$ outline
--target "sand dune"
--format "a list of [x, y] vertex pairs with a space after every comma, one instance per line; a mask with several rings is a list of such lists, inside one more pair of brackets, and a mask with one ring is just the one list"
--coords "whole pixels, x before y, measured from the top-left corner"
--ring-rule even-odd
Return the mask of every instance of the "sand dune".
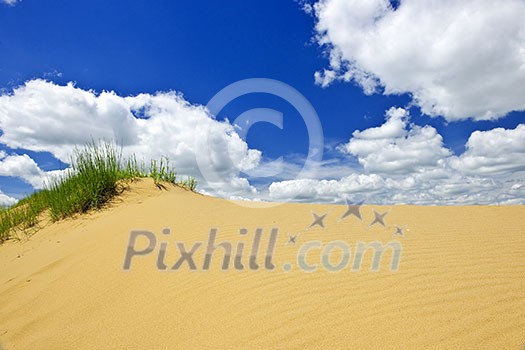
[[[148, 180], [138, 182], [106, 210], [46, 226], [28, 240], [6, 242], [0, 248], [0, 342], [5, 349], [222, 349], [292, 348], [329, 349], [522, 349], [525, 345], [525, 206], [467, 207], [361, 206], [362, 222], [354, 214], [341, 219], [347, 206], [288, 204], [266, 208], [250, 208], [220, 199], [203, 196], [176, 188], [160, 191]], [[374, 250], [366, 250], [360, 271], [352, 270], [359, 242], [374, 242], [398, 242], [402, 249], [398, 271], [390, 271], [394, 250], [386, 250], [377, 272], [370, 272]], [[206, 246], [211, 228], [217, 229], [217, 241], [230, 241], [234, 255], [240, 241], [244, 246], [242, 258], [243, 270], [235, 270], [233, 255], [228, 270], [222, 271], [223, 249], [216, 249], [208, 270], [203, 270]], [[144, 230], [154, 233], [157, 244], [149, 255], [132, 257], [129, 271], [123, 271], [131, 230]], [[332, 241], [346, 242], [349, 248], [348, 266], [337, 272], [329, 272], [322, 263], [321, 251]], [[309, 273], [298, 268], [297, 255], [304, 243], [321, 240], [322, 247], [310, 249], [305, 261], [309, 267], [317, 265], [317, 271]], [[196, 242], [203, 242], [193, 255], [196, 271], [184, 259], [178, 270], [170, 270], [181, 255], [176, 241], [189, 251]], [[250, 267], [249, 254], [257, 227], [262, 229], [257, 271]], [[265, 268], [265, 252], [270, 243], [271, 228], [277, 229], [272, 271]], [[335, 266], [346, 257], [334, 248], [327, 266]], [[370, 225], [374, 218], [374, 211], [387, 213], [384, 225]], [[134, 250], [144, 250], [150, 241], [144, 236], [138, 236]], [[165, 258], [159, 260], [168, 268], [158, 270], [160, 242], [166, 242]], [[314, 221], [313, 213], [326, 216], [320, 225], [309, 227]], [[403, 236], [394, 235], [397, 226], [404, 232]], [[295, 244], [289, 242], [289, 235], [297, 235]], [[170, 228], [170, 235], [161, 233], [164, 228]]]

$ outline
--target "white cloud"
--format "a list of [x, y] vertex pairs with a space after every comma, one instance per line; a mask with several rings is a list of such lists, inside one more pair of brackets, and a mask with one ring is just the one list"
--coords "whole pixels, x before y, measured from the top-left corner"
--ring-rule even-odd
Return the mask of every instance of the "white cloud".
[[[124, 155], [133, 153], [147, 161], [164, 156], [168, 157], [180, 175], [192, 175], [202, 180], [195, 158], [195, 154], [209, 154], [222, 189], [218, 195], [232, 195], [255, 191], [246, 179], [239, 177], [239, 172], [258, 166], [262, 152], [249, 148], [228, 122], [217, 121], [201, 106], [189, 104], [180, 94], [170, 92], [121, 97], [112, 92], [97, 93], [80, 89], [71, 84], [62, 86], [42, 80], [32, 80], [17, 88], [12, 93], [0, 96], [0, 128], [3, 133], [0, 137], [0, 142], [11, 148], [49, 152], [62, 161], [67, 162], [74, 148], [85, 144], [94, 139], [114, 140], [123, 145]], [[36, 185], [37, 169], [25, 158], [18, 158], [19, 163], [24, 163], [24, 180]], [[12, 176], [22, 176], [22, 168], [18, 173], [11, 172]], [[201, 188], [206, 189], [206, 184], [201, 182]]]
[[37, 189], [41, 189], [43, 186], [44, 173], [38, 166], [36, 162], [27, 155], [11, 155], [6, 157], [0, 161], [0, 176], [8, 176], [19, 177]]
[[408, 174], [424, 170], [426, 168], [436, 167], [442, 159], [449, 156], [451, 152], [443, 146], [443, 139], [432, 126], [421, 127], [414, 125], [408, 125], [408, 112], [401, 108], [392, 108], [386, 112], [386, 122], [380, 126], [361, 131], [355, 131], [351, 140], [340, 148], [345, 152], [356, 156], [366, 171], [381, 173], [397, 173]]
[[7, 195], [6, 195], [0, 191], [0, 207], [5, 207], [13, 205], [18, 202], [17, 201], [16, 199]]
[[[61, 171], [45, 172], [23, 150], [49, 152], [65, 162], [74, 147], [99, 138], [116, 139], [122, 143], [125, 155], [132, 153], [145, 160], [166, 156], [171, 159], [179, 175], [194, 175], [201, 180], [200, 188], [203, 192], [233, 198], [251, 198], [313, 202], [341, 202], [347, 195], [372, 203], [459, 204], [482, 204], [495, 203], [508, 204], [525, 203], [525, 123], [513, 129], [497, 129], [473, 132], [466, 144], [466, 151], [458, 157], [444, 145], [441, 135], [431, 126], [418, 126], [410, 122], [409, 112], [401, 107], [387, 110], [383, 124], [363, 130], [356, 130], [348, 141], [337, 148], [351, 158], [341, 162], [334, 159], [320, 163], [321, 172], [304, 174], [310, 178], [294, 179], [302, 165], [302, 158], [287, 157], [281, 179], [286, 181], [272, 182], [267, 190], [259, 191], [240, 173], [261, 163], [261, 153], [248, 147], [229, 122], [218, 121], [201, 106], [189, 104], [180, 94], [172, 92], [121, 97], [111, 92], [96, 93], [77, 88], [71, 84], [62, 86], [41, 80], [33, 80], [16, 89], [10, 94], [0, 96], [0, 142], [22, 154], [9, 154], [0, 150], [0, 176], [17, 176], [37, 188], [42, 188], [42, 181], [50, 176], [60, 175]], [[194, 156], [207, 153], [218, 177], [213, 187], [203, 181]], [[0, 202], [13, 203], [14, 199], [0, 194]], [[212, 191], [219, 186], [221, 191]]]
[[466, 144], [466, 150], [460, 157], [453, 159], [452, 164], [453, 167], [465, 173], [472, 174], [502, 174], [525, 171], [525, 124], [520, 124], [514, 129], [509, 130], [501, 128], [498, 128], [487, 131], [476, 131], [471, 134]]
[[315, 74], [315, 81], [325, 87], [335, 80], [355, 81], [369, 94], [380, 91], [389, 94], [410, 93], [425, 114], [432, 116], [443, 116], [450, 121], [471, 118], [479, 120], [499, 118], [511, 111], [525, 110], [525, 23], [525, 2], [521, 0], [445, 0], [441, 1], [421, 0], [401, 0], [399, 7], [395, 10], [388, 0], [322, 0], [314, 5], [317, 21], [318, 42], [329, 50], [331, 67]]
[[[477, 131], [472, 134], [466, 144], [466, 150], [462, 155], [458, 156], [444, 146], [442, 138], [435, 129], [429, 126], [422, 127], [409, 123], [410, 116], [407, 111], [401, 108], [392, 108], [386, 112], [386, 120], [384, 124], [361, 131], [355, 131], [349, 142], [340, 146], [340, 150], [357, 158], [363, 169], [356, 169], [349, 175], [334, 180], [312, 179], [302, 179], [273, 182], [269, 188], [269, 199], [285, 201], [295, 199], [307, 202], [342, 202], [347, 196], [357, 201], [362, 200], [368, 203], [389, 204], [395, 203], [432, 204], [525, 204], [525, 123], [511, 130], [499, 128], [487, 131]], [[324, 171], [332, 172], [328, 166]]]
[[12, 94], [0, 96], [0, 128], [4, 132], [0, 137], [0, 142], [12, 148], [21, 148], [36, 151], [43, 151], [50, 152], [61, 160], [67, 162], [74, 147], [89, 142], [94, 138], [114, 139], [127, 145], [137, 141], [136, 128], [136, 121], [131, 114], [125, 100], [112, 93], [105, 92], [97, 96], [94, 92], [75, 88], [71, 83], [66, 86], [61, 86], [42, 80], [32, 80], [14, 90]]
[[22, 1], [20, 0], [0, 0], [0, 2], [1, 2], [10, 6], [14, 6], [18, 1]]
[[524, 172], [510, 179], [475, 176], [468, 176], [443, 170], [440, 176], [430, 171], [402, 176], [395, 176], [372, 174], [352, 174], [337, 180], [300, 179], [277, 182], [272, 183], [269, 188], [269, 199], [280, 201], [298, 200], [305, 202], [315, 202], [342, 203], [347, 197], [354, 201], [363, 201], [367, 203], [388, 205], [395, 204], [442, 205], [495, 204], [525, 204], [525, 187], [521, 184], [525, 177]]
[[272, 183], [269, 188], [269, 195], [272, 200], [288, 200], [293, 199], [301, 201], [334, 202], [339, 201], [344, 198], [347, 194], [351, 193], [355, 196], [366, 196], [379, 190], [385, 186], [385, 180], [380, 176], [376, 174], [352, 174], [337, 180], [328, 180], [300, 179], [277, 182]]

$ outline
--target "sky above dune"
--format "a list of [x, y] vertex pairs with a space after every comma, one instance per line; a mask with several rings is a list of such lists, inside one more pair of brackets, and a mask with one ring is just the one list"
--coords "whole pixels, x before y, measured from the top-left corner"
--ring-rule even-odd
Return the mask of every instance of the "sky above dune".
[[[347, 201], [383, 204], [407, 203], [431, 205], [466, 204], [524, 204], [525, 196], [525, 0], [431, 0], [339, 0], [303, 1], [284, 0], [215, 2], [157, 1], [132, 1], [0, 0], [0, 205], [10, 205], [30, 192], [43, 188], [46, 180], [66, 170], [72, 151], [93, 139], [114, 140], [125, 155], [134, 154], [143, 160], [168, 156], [180, 176], [196, 176], [201, 192], [236, 199], [340, 203]], [[219, 93], [230, 86], [233, 96]]]

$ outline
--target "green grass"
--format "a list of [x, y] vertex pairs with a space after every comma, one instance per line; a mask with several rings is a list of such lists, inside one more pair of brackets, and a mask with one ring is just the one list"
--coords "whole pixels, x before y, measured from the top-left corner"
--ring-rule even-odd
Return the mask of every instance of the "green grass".
[[42, 190], [31, 195], [21, 200], [16, 204], [9, 208], [4, 208], [0, 213], [0, 243], [9, 238], [17, 231], [29, 233], [28, 229], [35, 227], [38, 222], [38, 216], [48, 207], [47, 202], [47, 190]]
[[150, 177], [160, 189], [166, 183], [176, 185], [194, 191], [197, 185], [195, 179], [177, 180], [176, 172], [167, 158], [152, 160], [149, 166], [138, 162], [135, 156], [125, 159], [116, 151], [116, 147], [110, 143], [98, 143], [92, 142], [82, 149], [76, 150], [72, 158], [70, 167], [64, 176], [48, 181], [44, 189], [26, 197], [10, 208], [0, 210], [0, 243], [12, 237], [18, 232], [27, 233], [30, 228], [38, 228], [38, 218], [43, 212], [48, 211], [52, 222], [94, 209], [99, 209], [107, 203], [110, 199], [124, 191], [128, 182], [134, 179]]

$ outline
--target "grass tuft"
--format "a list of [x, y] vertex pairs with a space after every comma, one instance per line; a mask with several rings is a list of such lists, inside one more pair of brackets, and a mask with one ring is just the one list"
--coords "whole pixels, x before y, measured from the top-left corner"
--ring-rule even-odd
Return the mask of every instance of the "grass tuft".
[[159, 188], [164, 187], [162, 183], [170, 183], [195, 192], [197, 183], [195, 179], [190, 177], [184, 180], [178, 181], [174, 169], [167, 158], [152, 160], [148, 168], [143, 162], [139, 163], [134, 155], [124, 160], [112, 143], [99, 143], [93, 142], [75, 151], [70, 163], [71, 165], [64, 176], [50, 180], [43, 190], [36, 192], [20, 201], [12, 207], [0, 209], [0, 243], [12, 237], [17, 231], [26, 232], [28, 228], [37, 227], [40, 215], [47, 210], [52, 221], [58, 220], [95, 209], [99, 209], [115, 196], [124, 191], [128, 181], [139, 178], [151, 177]]

